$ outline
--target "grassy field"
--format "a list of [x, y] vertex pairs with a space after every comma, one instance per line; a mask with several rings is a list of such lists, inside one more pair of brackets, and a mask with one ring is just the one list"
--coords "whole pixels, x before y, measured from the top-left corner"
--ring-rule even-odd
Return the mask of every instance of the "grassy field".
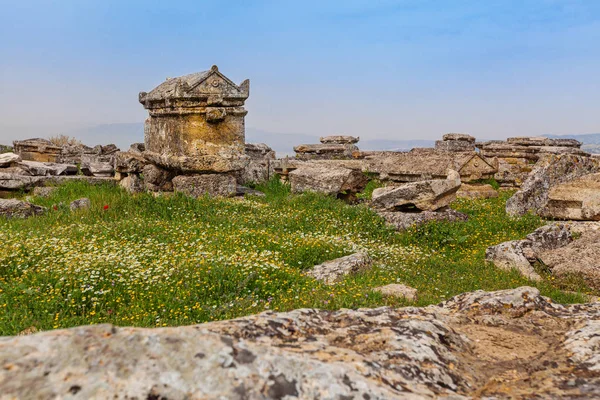
[[[507, 240], [522, 238], [544, 222], [533, 216], [510, 220], [504, 213], [504, 203], [510, 194], [503, 193], [500, 198], [477, 201], [457, 201], [452, 207], [469, 214], [469, 221], [457, 223], [435, 223], [400, 234], [385, 226], [384, 222], [364, 205], [349, 206], [338, 200], [314, 194], [291, 195], [287, 186], [274, 181], [259, 188], [268, 195], [263, 198], [254, 197], [231, 199], [193, 199], [178, 195], [158, 198], [147, 194], [132, 196], [117, 188], [74, 183], [62, 186], [49, 198], [35, 198], [33, 202], [50, 208], [45, 216], [23, 220], [0, 219], [0, 335], [13, 335], [25, 330], [42, 330], [108, 322], [119, 325], [156, 326], [191, 324], [257, 313], [268, 309], [282, 311], [305, 307], [328, 309], [409, 305], [406, 301], [379, 295], [372, 288], [391, 283], [403, 283], [419, 289], [418, 305], [437, 303], [459, 293], [478, 289], [491, 290], [533, 285], [558, 302], [579, 302], [585, 298], [580, 294], [566, 293], [560, 289], [590, 291], [578, 282], [558, 281], [549, 277], [539, 284], [528, 281], [515, 272], [506, 272], [484, 262], [485, 247]], [[376, 261], [376, 266], [364, 274], [350, 277], [331, 288], [303, 275], [314, 264], [359, 251], [367, 251]], [[90, 197], [92, 209], [70, 212], [69, 202], [80, 197]]]

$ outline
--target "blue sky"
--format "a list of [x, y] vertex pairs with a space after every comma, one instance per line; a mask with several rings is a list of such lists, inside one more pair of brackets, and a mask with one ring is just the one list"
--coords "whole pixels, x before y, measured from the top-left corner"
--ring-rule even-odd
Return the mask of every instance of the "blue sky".
[[247, 126], [277, 133], [352, 134], [371, 139], [434, 139], [446, 132], [467, 132], [484, 139], [521, 135], [560, 134], [600, 132], [600, 0], [448, 1], [360, 1], [356, 0], [334, 1], [136, 1], [54, 1], [0, 0], [0, 143], [16, 139], [27, 126], [44, 131], [111, 123], [142, 122], [147, 115], [137, 100], [138, 91], [148, 91], [165, 79], [218, 65], [221, 71], [238, 83], [249, 77], [251, 84], [251, 96], [247, 103]]

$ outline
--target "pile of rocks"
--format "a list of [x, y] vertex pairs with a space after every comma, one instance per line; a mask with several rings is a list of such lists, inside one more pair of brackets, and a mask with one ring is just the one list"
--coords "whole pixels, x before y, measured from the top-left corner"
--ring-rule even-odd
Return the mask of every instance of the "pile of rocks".
[[200, 325], [164, 328], [124, 328], [103, 324], [0, 339], [0, 380], [5, 398], [118, 398], [171, 399], [197, 398], [208, 399], [373, 399], [562, 398], [598, 398], [600, 394], [600, 359], [599, 355], [600, 303], [563, 306], [541, 296], [536, 288], [523, 287], [497, 292], [477, 291], [460, 295], [440, 304], [427, 307], [325, 310], [303, 309], [282, 313], [269, 312], [228, 321], [213, 322]]
[[294, 151], [296, 152], [296, 158], [300, 160], [334, 160], [351, 159], [354, 152], [358, 152], [359, 149], [356, 145], [360, 139], [359, 137], [337, 135], [335, 136], [320, 137], [320, 144], [302, 144], [294, 147]]
[[445, 220], [449, 221], [466, 220], [467, 216], [449, 208], [449, 204], [455, 200], [457, 191], [462, 187], [460, 177], [456, 171], [450, 170], [445, 180], [431, 180], [415, 182], [374, 189], [372, 196], [371, 207], [390, 224], [400, 230], [406, 229], [414, 225], [419, 225], [428, 222]]
[[590, 155], [581, 149], [581, 142], [573, 139], [552, 139], [541, 137], [513, 137], [503, 141], [494, 140], [486, 142], [476, 143], [476, 147], [480, 149], [480, 154], [491, 162], [498, 170], [494, 177], [499, 182], [501, 186], [508, 187], [520, 187], [531, 171], [533, 166], [541, 157], [551, 154], [567, 154], [585, 156]]

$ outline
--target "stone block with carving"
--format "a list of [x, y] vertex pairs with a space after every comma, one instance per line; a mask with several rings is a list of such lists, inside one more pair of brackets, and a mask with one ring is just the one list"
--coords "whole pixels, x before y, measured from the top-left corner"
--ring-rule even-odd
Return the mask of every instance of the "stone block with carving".
[[237, 85], [219, 71], [216, 65], [209, 70], [174, 78], [170, 78], [149, 92], [140, 92], [139, 101], [150, 112], [145, 124], [145, 147], [144, 156], [150, 161], [166, 169], [176, 169], [184, 172], [221, 173], [241, 170], [247, 165], [248, 159], [244, 152], [245, 132], [244, 119], [247, 112], [243, 106], [249, 95], [249, 80]]

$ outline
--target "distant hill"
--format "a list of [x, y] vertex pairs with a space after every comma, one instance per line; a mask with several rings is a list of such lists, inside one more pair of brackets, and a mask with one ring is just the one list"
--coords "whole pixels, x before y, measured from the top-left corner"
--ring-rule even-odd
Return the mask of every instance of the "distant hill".
[[91, 146], [99, 144], [116, 144], [122, 150], [127, 150], [132, 143], [140, 142], [144, 142], [144, 123], [125, 123], [105, 124], [64, 132], [65, 135], [71, 136], [76, 138], [85, 144]]

